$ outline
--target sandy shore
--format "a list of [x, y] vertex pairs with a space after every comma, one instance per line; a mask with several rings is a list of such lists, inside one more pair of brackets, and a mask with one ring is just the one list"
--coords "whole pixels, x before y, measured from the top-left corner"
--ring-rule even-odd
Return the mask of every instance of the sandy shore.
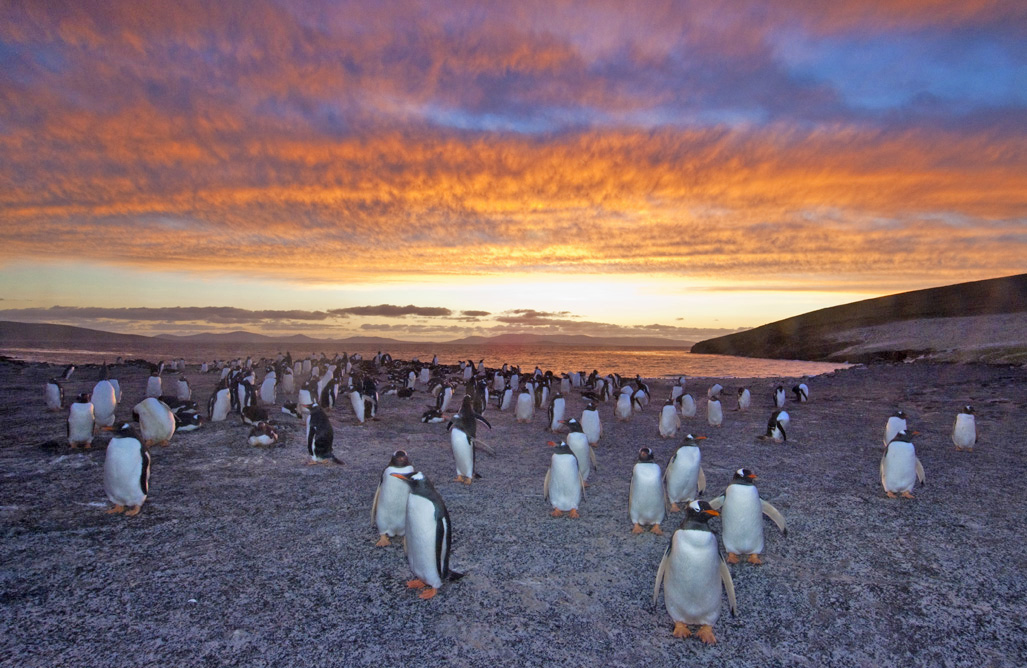
[[[720, 493], [737, 467], [755, 469], [761, 494], [783, 512], [790, 526], [785, 538], [767, 520], [765, 566], [733, 566], [740, 615], [720, 618], [715, 647], [673, 638], [664, 603], [650, 604], [654, 575], [670, 535], [631, 535], [626, 506], [630, 472], [639, 447], [651, 445], [664, 465], [678, 444], [657, 436], [658, 402], [626, 423], [615, 422], [612, 401], [601, 407], [605, 433], [597, 451], [599, 464], [577, 520], [551, 518], [541, 490], [550, 455], [544, 413], [525, 426], [493, 408], [486, 414], [495, 428], [483, 436], [499, 453], [479, 460], [483, 478], [470, 487], [457, 483], [445, 426], [420, 424], [425, 398], [383, 400], [381, 420], [359, 427], [344, 406], [332, 412], [341, 467], [305, 467], [301, 423], [278, 413], [282, 444], [270, 450], [246, 445], [247, 428], [233, 420], [175, 436], [170, 446], [154, 450], [150, 497], [138, 517], [108, 516], [102, 484], [103, 438], [90, 452], [73, 452], [63, 444], [65, 414], [45, 411], [42, 388], [53, 367], [4, 363], [0, 365], [0, 527], [0, 629], [0, 663], [6, 666], [385, 665], [579, 665], [884, 666], [1017, 666], [1027, 658], [1027, 494], [1024, 490], [1027, 374], [1023, 368], [928, 364], [857, 367], [809, 379], [811, 403], [786, 406], [793, 418], [786, 445], [758, 441], [770, 412], [773, 379], [721, 380], [731, 398], [738, 384], [750, 386], [755, 400], [749, 412], [727, 411], [722, 429], [705, 423], [705, 390], [716, 379], [694, 379], [687, 389], [701, 404], [684, 429], [709, 436], [703, 451], [709, 498]], [[401, 547], [377, 548], [368, 512], [380, 472], [394, 449], [405, 448], [446, 499], [455, 529], [452, 566], [467, 575], [425, 602], [403, 586], [410, 574]], [[888, 500], [881, 489], [878, 472], [884, 422], [897, 406], [907, 411], [928, 480], [914, 501]], [[956, 411], [968, 401], [977, 407], [981, 442], [974, 453], [955, 452], [949, 436]], [[126, 395], [119, 416], [144, 395], [146, 371], [138, 366], [115, 369]], [[80, 368], [66, 386], [68, 397], [92, 387], [96, 370]], [[190, 372], [195, 397], [203, 404], [216, 379]], [[584, 402], [574, 394], [569, 413], [578, 416]], [[653, 385], [656, 398], [670, 394], [663, 381]], [[680, 514], [663, 524], [673, 530]]]

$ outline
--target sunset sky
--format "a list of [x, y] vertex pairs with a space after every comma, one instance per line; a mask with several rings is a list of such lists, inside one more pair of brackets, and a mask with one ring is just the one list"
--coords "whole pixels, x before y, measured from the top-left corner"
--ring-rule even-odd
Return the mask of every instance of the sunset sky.
[[690, 340], [875, 295], [1027, 272], [1027, 4], [1021, 0], [812, 0], [704, 2], [270, 2], [6, 1], [0, 8], [0, 319], [53, 322], [135, 333], [245, 330], [333, 337], [368, 335], [435, 341], [516, 331], [659, 336]]

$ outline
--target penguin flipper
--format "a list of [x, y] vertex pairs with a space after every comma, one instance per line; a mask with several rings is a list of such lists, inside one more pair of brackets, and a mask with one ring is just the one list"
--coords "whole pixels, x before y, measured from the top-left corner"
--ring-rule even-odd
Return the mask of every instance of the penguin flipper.
[[141, 446], [141, 454], [142, 462], [140, 482], [142, 492], [144, 496], [148, 495], [148, 490], [151, 465], [151, 455], [145, 446]]
[[921, 463], [917, 457], [916, 462], [916, 472], [917, 478], [921, 485], [925, 485], [925, 473]]
[[551, 475], [551, 469], [548, 469], [544, 481], [544, 499], [548, 501], [549, 499], [549, 491]]
[[371, 510], [371, 522], [373, 526], [376, 522], [376, 514], [377, 508], [379, 501], [381, 489], [381, 483], [379, 483], [375, 493]]
[[589, 457], [592, 468], [598, 471], [598, 467], [597, 460], [594, 449], [590, 444], [589, 446]]
[[486, 443], [480, 440], [475, 437], [470, 439], [471, 441], [472, 448], [480, 448], [488, 454], [492, 456], [496, 456], [496, 451], [490, 446]]
[[719, 510], [723, 506], [725, 499], [725, 495], [720, 495], [709, 502], [711, 507], [715, 510]]
[[728, 598], [730, 614], [735, 617], [737, 613], [737, 605], [733, 581], [728, 566], [722, 557], [719, 566], [721, 580]]
[[885, 459], [887, 452], [887, 445], [885, 451], [885, 456], [882, 457], [880, 463], [880, 475], [882, 487], [887, 491], [887, 486], [885, 480], [885, 472], [884, 468], [885, 464]]
[[705, 474], [701, 466], [700, 466], [698, 474], [697, 483], [697, 493], [700, 494], [704, 493], [706, 486], [706, 479]]
[[475, 414], [474, 417], [476, 420], [486, 425], [490, 430], [492, 429], [491, 425], [488, 421], [483, 415], [479, 414]]
[[579, 471], [578, 476], [579, 480], [579, 484], [581, 491], [581, 497], [583, 501], [585, 498], [585, 482]]
[[669, 543], [659, 565], [654, 584], [652, 602], [655, 606], [658, 600], [659, 591], [664, 578], [668, 562], [669, 562], [669, 555], [671, 547]]
[[762, 512], [770, 518], [776, 524], [783, 534], [787, 535], [787, 532], [785, 520], [779, 511], [767, 501], [761, 499]]

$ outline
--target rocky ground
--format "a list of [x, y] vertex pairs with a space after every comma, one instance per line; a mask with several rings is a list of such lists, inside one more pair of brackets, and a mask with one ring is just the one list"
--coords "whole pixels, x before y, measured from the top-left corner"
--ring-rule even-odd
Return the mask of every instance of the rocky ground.
[[[699, 401], [698, 415], [683, 428], [702, 435], [709, 498], [720, 493], [737, 467], [753, 468], [761, 494], [782, 511], [790, 526], [786, 537], [766, 520], [765, 566], [732, 566], [740, 614], [718, 621], [716, 647], [674, 638], [664, 604], [651, 605], [653, 579], [670, 535], [632, 535], [627, 517], [628, 480], [639, 447], [651, 445], [664, 465], [680, 439], [661, 440], [656, 429], [659, 400], [625, 424], [614, 420], [612, 401], [600, 407], [605, 431], [597, 451], [599, 464], [577, 520], [551, 518], [541, 490], [549, 459], [544, 413], [527, 426], [492, 408], [486, 414], [495, 429], [482, 435], [498, 454], [478, 460], [483, 478], [469, 487], [457, 483], [444, 425], [420, 424], [425, 398], [383, 400], [381, 419], [360, 427], [344, 406], [331, 413], [343, 466], [306, 466], [300, 422], [278, 413], [282, 443], [269, 450], [246, 445], [247, 428], [233, 420], [175, 436], [168, 447], [154, 449], [150, 496], [137, 518], [107, 515], [102, 483], [104, 436], [90, 452], [75, 452], [62, 444], [65, 414], [46, 412], [41, 396], [52, 367], [4, 363], [0, 365], [0, 663], [6, 666], [387, 665], [662, 665], [801, 666], [1020, 666], [1027, 656], [1027, 496], [1024, 492], [1027, 373], [1023, 368], [945, 364], [907, 364], [857, 367], [809, 379], [811, 403], [787, 405], [793, 419], [786, 444], [760, 442], [777, 379], [691, 379], [687, 388]], [[467, 575], [425, 602], [403, 586], [410, 574], [401, 547], [377, 548], [369, 510], [380, 472], [394, 449], [405, 448], [446, 499], [454, 526], [453, 567]], [[928, 481], [912, 501], [885, 498], [878, 473], [884, 422], [896, 406], [906, 410]], [[744, 413], [727, 410], [723, 428], [705, 423], [705, 390], [717, 380], [732, 391], [742, 383], [753, 390], [753, 407]], [[981, 440], [973, 453], [955, 452], [949, 436], [956, 412], [967, 401], [976, 406]], [[115, 368], [125, 392], [122, 416], [142, 397], [147, 373], [142, 367]], [[91, 387], [95, 369], [79, 369], [67, 384], [68, 396]], [[216, 379], [189, 372], [202, 404]], [[653, 382], [657, 399], [670, 394], [667, 382]], [[584, 402], [575, 394], [569, 414], [579, 415]], [[663, 523], [675, 529], [681, 514]]]

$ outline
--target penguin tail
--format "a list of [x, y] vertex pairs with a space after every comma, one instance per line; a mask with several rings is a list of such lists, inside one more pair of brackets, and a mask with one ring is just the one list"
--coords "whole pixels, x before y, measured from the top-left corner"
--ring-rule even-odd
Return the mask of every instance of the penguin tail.
[[334, 455], [333, 454], [331, 458], [334, 463], [335, 463], [339, 465], [344, 465], [344, 462], [340, 459]]
[[446, 577], [448, 581], [454, 582], [464, 577], [465, 573], [457, 572], [450, 569]]

